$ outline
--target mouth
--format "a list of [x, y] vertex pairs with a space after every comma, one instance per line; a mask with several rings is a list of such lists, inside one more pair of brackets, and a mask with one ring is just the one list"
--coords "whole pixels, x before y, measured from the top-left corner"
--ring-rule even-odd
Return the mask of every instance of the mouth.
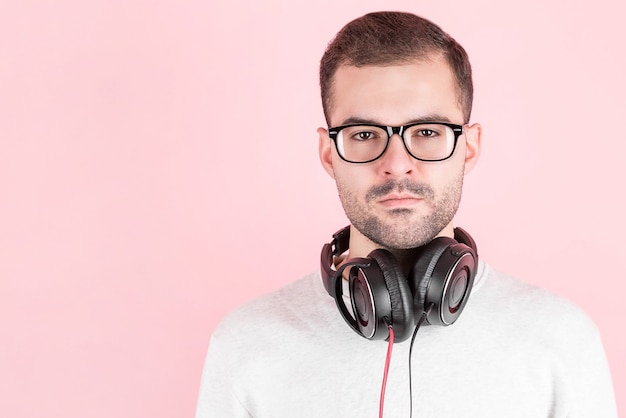
[[392, 208], [409, 207], [417, 205], [423, 202], [425, 200], [421, 197], [416, 195], [403, 193], [401, 194], [396, 194], [392, 193], [385, 196], [378, 201], [378, 203], [387, 208]]

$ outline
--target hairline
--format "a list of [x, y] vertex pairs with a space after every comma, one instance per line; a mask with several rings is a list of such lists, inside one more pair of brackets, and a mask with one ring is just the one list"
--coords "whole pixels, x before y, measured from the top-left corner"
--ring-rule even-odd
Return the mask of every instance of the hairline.
[[464, 93], [459, 81], [456, 73], [445, 51], [439, 50], [433, 49], [422, 54], [398, 58], [384, 63], [356, 63], [352, 60], [346, 58], [338, 63], [329, 79], [325, 103], [323, 103], [327, 125], [330, 127], [330, 116], [334, 108], [333, 103], [334, 96], [336, 75], [339, 69], [343, 67], [353, 67], [357, 68], [376, 67], [389, 67], [407, 65], [415, 63], [433, 62], [439, 59], [447, 66], [453, 76], [457, 103], [463, 115], [463, 124], [469, 123], [469, 116], [464, 97]]

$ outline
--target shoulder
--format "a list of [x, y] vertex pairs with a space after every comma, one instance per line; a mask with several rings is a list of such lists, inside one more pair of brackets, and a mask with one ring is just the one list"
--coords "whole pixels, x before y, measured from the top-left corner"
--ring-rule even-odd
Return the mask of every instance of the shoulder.
[[220, 322], [213, 333], [213, 337], [224, 338], [231, 338], [238, 335], [251, 335], [256, 338], [274, 333], [282, 334], [291, 328], [300, 328], [303, 323], [314, 320], [318, 322], [323, 320], [336, 310], [333, 300], [325, 293], [318, 270], [305, 276], [268, 294], [259, 297], [242, 305], [231, 312]]
[[272, 373], [280, 373], [303, 361], [301, 355], [310, 351], [311, 347], [327, 344], [338, 327], [346, 325], [339, 323], [334, 300], [326, 292], [322, 285], [319, 272], [315, 272], [270, 293], [242, 305], [227, 315], [218, 325], [212, 333], [205, 370], [213, 370], [207, 373], [214, 375], [214, 371], [223, 369], [237, 385], [254, 384], [254, 376], [263, 376], [268, 374], [268, 364], [274, 364]]
[[599, 335], [596, 326], [588, 315], [578, 306], [568, 299], [535, 285], [530, 284], [485, 265], [483, 275], [484, 282], [475, 294], [475, 307], [482, 315], [487, 316], [490, 323], [504, 322], [505, 326], [517, 326], [520, 332], [527, 330], [540, 334], [544, 332], [552, 341], [561, 336], [570, 342], [573, 338], [586, 338]]

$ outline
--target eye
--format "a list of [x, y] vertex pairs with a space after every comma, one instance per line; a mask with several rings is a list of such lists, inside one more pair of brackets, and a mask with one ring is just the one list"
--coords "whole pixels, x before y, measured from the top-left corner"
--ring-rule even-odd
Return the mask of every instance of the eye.
[[447, 135], [447, 130], [448, 128], [444, 125], [433, 123], [428, 123], [424, 124], [419, 124], [412, 126], [408, 129], [406, 133], [407, 137], [413, 138], [415, 140], [421, 140], [436, 139], [444, 137]]
[[386, 132], [385, 130], [375, 126], [365, 125], [355, 125], [346, 127], [341, 130], [341, 137], [355, 144], [362, 143], [377, 143], [386, 139]]
[[424, 137], [428, 138], [429, 137], [433, 137], [437, 135], [437, 132], [431, 129], [429, 129], [423, 128], [416, 131], [416, 136], [420, 137]]
[[358, 141], [365, 141], [370, 140], [375, 138], [375, 134], [373, 132], [369, 131], [361, 131], [354, 133], [352, 136], [352, 138]]

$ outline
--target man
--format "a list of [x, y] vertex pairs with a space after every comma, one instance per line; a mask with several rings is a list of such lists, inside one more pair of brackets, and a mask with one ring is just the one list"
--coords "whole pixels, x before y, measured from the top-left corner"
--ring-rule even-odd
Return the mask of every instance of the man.
[[335, 235], [331, 244], [323, 247], [321, 270], [235, 311], [219, 325], [212, 336], [199, 397], [197, 417], [372, 417], [383, 414], [392, 417], [617, 417], [610, 373], [597, 329], [583, 313], [568, 302], [495, 271], [478, 258], [476, 245], [467, 232], [454, 227], [453, 219], [459, 205], [464, 175], [476, 165], [481, 149], [481, 126], [469, 123], [473, 94], [470, 63], [463, 48], [433, 23], [408, 13], [383, 12], [368, 14], [347, 24], [329, 45], [321, 61], [320, 82], [328, 129], [318, 128], [321, 165], [336, 182], [340, 199], [351, 225]]

